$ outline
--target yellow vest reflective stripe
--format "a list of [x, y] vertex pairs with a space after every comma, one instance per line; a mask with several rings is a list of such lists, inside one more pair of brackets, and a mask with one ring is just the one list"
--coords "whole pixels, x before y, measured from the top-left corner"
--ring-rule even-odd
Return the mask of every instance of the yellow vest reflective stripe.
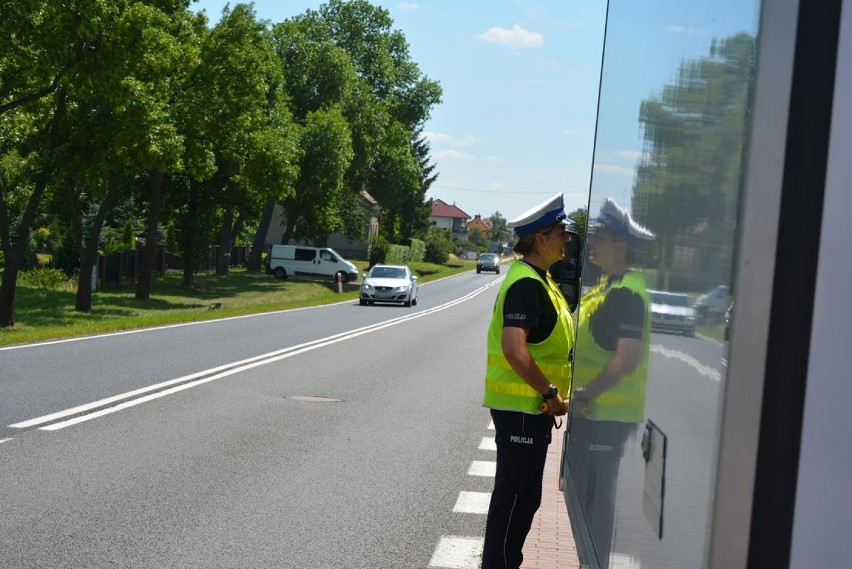
[[557, 312], [558, 319], [553, 331], [548, 338], [538, 344], [528, 343], [527, 348], [538, 366], [551, 383], [557, 386], [561, 394], [566, 395], [570, 392], [571, 368], [568, 356], [574, 341], [574, 329], [570, 311], [560, 291], [550, 278], [542, 279], [536, 271], [523, 262], [515, 261], [510, 267], [498, 293], [488, 334], [487, 347], [488, 351], [484, 400], [482, 405], [497, 409], [521, 411], [538, 415], [542, 396], [514, 371], [502, 352], [501, 344], [503, 325], [503, 307], [506, 294], [511, 285], [523, 278], [534, 278], [544, 285]]
[[[560, 380], [570, 379], [570, 364], [567, 368], [563, 363], [551, 363], [540, 361], [536, 362], [543, 374], [549, 378], [556, 378]], [[488, 354], [487, 366], [492, 367], [497, 367], [505, 369], [512, 369], [508, 361], [500, 355], [494, 354]]]
[[574, 381], [577, 386], [584, 386], [594, 380], [606, 364], [615, 355], [614, 351], [605, 350], [595, 342], [590, 329], [591, 316], [603, 300], [600, 295], [606, 296], [611, 291], [618, 288], [627, 288], [639, 295], [643, 300], [646, 312], [642, 338], [643, 344], [643, 354], [641, 362], [633, 372], [620, 380], [615, 387], [591, 401], [589, 417], [594, 420], [602, 420], [626, 422], [640, 422], [644, 420], [644, 413], [651, 331], [651, 318], [649, 313], [650, 299], [643, 276], [639, 273], [630, 271], [620, 281], [595, 297], [594, 288], [590, 294], [593, 298], [583, 298], [580, 303], [579, 324], [575, 363]]

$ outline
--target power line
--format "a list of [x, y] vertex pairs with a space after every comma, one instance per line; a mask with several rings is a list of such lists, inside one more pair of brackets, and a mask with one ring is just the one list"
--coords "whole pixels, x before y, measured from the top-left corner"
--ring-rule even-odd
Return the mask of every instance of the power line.
[[[511, 194], [532, 195], [551, 195], [556, 192], [552, 190], [546, 191], [505, 190], [505, 189], [498, 190], [488, 189], [462, 188], [463, 187], [446, 186], [433, 184], [429, 189], [441, 189], [466, 192], [483, 193]], [[576, 191], [563, 191], [562, 194], [588, 194], [588, 190], [578, 190]]]

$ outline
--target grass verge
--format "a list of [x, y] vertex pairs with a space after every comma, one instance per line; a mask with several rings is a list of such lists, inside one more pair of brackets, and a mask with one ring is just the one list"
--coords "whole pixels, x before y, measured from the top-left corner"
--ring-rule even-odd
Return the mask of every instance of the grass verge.
[[[92, 310], [88, 313], [75, 312], [75, 288], [40, 288], [23, 285], [17, 287], [15, 308], [16, 324], [13, 328], [0, 329], [0, 346], [136, 329], [318, 305], [357, 299], [357, 287], [349, 285], [341, 295], [332, 282], [300, 277], [277, 280], [266, 274], [249, 273], [241, 268], [235, 268], [227, 276], [221, 277], [208, 273], [199, 273], [191, 290], [180, 287], [181, 273], [169, 273], [153, 280], [150, 300], [146, 302], [135, 299], [135, 285], [100, 290], [92, 294]], [[412, 263], [411, 267], [422, 283], [470, 270], [476, 266], [473, 262], [454, 261], [447, 265]], [[367, 261], [354, 261], [361, 272], [366, 271]]]

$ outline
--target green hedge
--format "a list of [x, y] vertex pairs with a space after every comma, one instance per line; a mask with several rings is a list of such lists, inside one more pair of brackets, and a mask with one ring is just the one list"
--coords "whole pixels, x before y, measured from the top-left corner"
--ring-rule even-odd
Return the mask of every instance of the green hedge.
[[423, 261], [425, 257], [426, 245], [425, 241], [417, 239], [412, 239], [409, 247], [408, 258], [409, 263], [414, 263]]
[[73, 278], [69, 278], [62, 270], [50, 268], [42, 267], [34, 269], [22, 271], [18, 274], [17, 284], [36, 288], [57, 289], [63, 289], [75, 286], [75, 282]]
[[393, 244], [389, 246], [385, 260], [385, 263], [393, 265], [402, 265], [407, 264], [409, 248], [405, 246]]

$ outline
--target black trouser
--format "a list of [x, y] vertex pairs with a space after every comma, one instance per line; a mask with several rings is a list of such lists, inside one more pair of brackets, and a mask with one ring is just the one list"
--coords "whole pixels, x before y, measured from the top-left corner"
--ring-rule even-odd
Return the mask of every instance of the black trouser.
[[534, 415], [510, 411], [491, 410], [496, 432], [497, 457], [496, 476], [487, 519], [483, 555], [482, 569], [518, 569], [523, 559], [522, 550], [534, 516], [540, 505], [542, 492], [542, 481], [547, 451], [547, 446], [550, 442], [553, 419], [550, 415]]
[[601, 567], [609, 567], [615, 520], [616, 494], [620, 463], [623, 458], [625, 444], [635, 433], [638, 424], [621, 422], [592, 420], [573, 414], [569, 428], [568, 465], [574, 480], [583, 508], [588, 528], [592, 537], [596, 554]]

